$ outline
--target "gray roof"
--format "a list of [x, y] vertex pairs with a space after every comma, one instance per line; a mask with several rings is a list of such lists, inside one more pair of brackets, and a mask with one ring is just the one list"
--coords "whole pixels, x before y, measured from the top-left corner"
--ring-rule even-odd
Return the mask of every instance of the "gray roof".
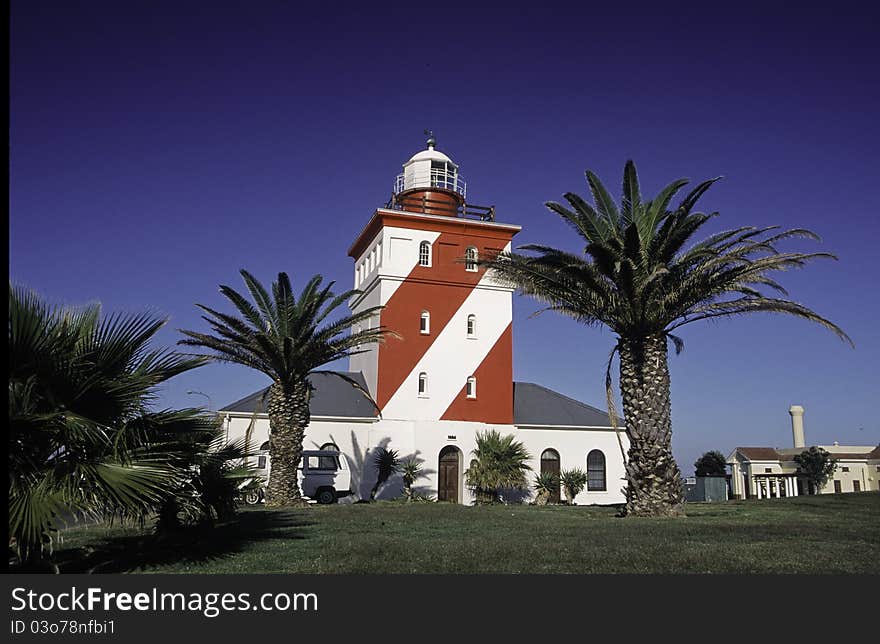
[[[606, 412], [533, 383], [514, 382], [514, 425], [539, 425], [589, 427], [610, 427], [610, 420]], [[314, 371], [311, 376], [314, 389], [310, 406], [310, 415], [317, 416], [366, 418], [376, 416], [376, 410], [366, 398], [348, 382], [326, 371]], [[253, 413], [267, 389], [258, 391], [221, 409], [223, 411]], [[360, 372], [342, 372], [365, 388], [365, 380]], [[265, 412], [265, 405], [261, 405], [261, 411]]]
[[514, 423], [518, 425], [553, 425], [587, 427], [611, 427], [608, 413], [544, 387], [533, 383], [514, 382]]
[[[376, 417], [376, 410], [361, 392], [356, 389], [348, 382], [330, 372], [322, 371], [311, 372], [311, 379], [314, 389], [310, 403], [310, 413], [314, 416], [360, 417]], [[253, 413], [268, 387], [252, 394], [221, 409], [220, 411], [229, 411]], [[360, 372], [340, 372], [355, 381], [366, 390], [366, 382]], [[265, 404], [261, 404], [260, 411], [265, 413]]]

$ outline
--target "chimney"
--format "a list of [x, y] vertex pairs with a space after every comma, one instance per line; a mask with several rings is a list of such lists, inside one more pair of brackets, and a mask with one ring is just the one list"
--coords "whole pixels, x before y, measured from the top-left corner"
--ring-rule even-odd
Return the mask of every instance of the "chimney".
[[791, 417], [793, 440], [793, 446], [796, 448], [805, 448], [805, 441], [803, 423], [804, 408], [799, 405], [792, 405], [789, 410]]

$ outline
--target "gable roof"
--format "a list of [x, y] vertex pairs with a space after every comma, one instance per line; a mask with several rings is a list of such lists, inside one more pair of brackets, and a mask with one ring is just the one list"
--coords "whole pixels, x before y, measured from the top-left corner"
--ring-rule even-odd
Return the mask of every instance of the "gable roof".
[[[534, 383], [514, 382], [514, 425], [594, 427], [611, 427], [609, 415], [601, 410]], [[360, 391], [356, 390], [351, 384], [327, 371], [315, 371], [310, 375], [314, 389], [310, 403], [311, 416], [366, 418], [377, 417], [376, 410]], [[265, 405], [260, 402], [268, 387], [224, 407], [219, 411], [253, 413], [259, 404], [261, 412], [265, 414]], [[357, 382], [366, 389], [366, 382], [360, 372], [341, 372]]]
[[611, 427], [609, 413], [534, 383], [514, 382], [514, 424], [521, 425], [573, 426], [580, 427]]
[[[347, 417], [365, 418], [377, 416], [375, 408], [365, 396], [348, 382], [329, 371], [315, 371], [310, 374], [314, 389], [310, 402], [310, 414], [314, 416]], [[221, 409], [223, 411], [254, 413], [259, 403], [261, 412], [265, 413], [265, 404], [261, 404], [261, 400], [268, 387], [256, 392]], [[367, 388], [365, 380], [360, 372], [339, 372], [354, 380], [363, 388]]]

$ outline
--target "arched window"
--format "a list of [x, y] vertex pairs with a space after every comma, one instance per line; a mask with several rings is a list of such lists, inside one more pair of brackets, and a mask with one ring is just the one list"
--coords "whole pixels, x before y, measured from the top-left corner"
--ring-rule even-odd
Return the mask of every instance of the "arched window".
[[560, 497], [559, 481], [560, 471], [560, 457], [558, 452], [552, 448], [548, 448], [541, 453], [540, 460], [540, 470], [541, 474], [553, 474], [557, 479], [557, 484], [551, 494], [549, 500], [552, 503], [560, 503]]
[[478, 252], [476, 247], [471, 246], [466, 249], [465, 258], [465, 267], [466, 271], [474, 272], [477, 271], [477, 266]]
[[476, 379], [473, 375], [467, 379], [466, 388], [466, 394], [467, 398], [476, 398]]
[[431, 244], [427, 241], [422, 241], [419, 246], [419, 266], [431, 266]]
[[474, 338], [476, 334], [476, 317], [473, 313], [467, 316], [467, 337]]
[[430, 334], [430, 313], [427, 311], [422, 311], [420, 318], [420, 333], [425, 334]]
[[419, 396], [427, 396], [427, 372], [420, 372], [418, 379], [418, 392]]
[[587, 491], [606, 491], [606, 462], [604, 454], [599, 450], [591, 450], [587, 457], [587, 470], [588, 478]]

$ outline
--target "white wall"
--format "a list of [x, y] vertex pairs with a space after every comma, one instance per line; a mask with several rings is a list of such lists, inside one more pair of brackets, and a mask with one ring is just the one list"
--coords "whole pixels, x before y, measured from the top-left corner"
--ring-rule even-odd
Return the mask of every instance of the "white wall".
[[[586, 472], [586, 456], [593, 448], [602, 450], [606, 458], [606, 491], [582, 491], [575, 500], [578, 505], [623, 503], [625, 498], [621, 490], [625, 485], [623, 464], [617, 439], [612, 429], [519, 428], [514, 426], [455, 421], [413, 421], [384, 419], [376, 421], [332, 420], [314, 420], [306, 430], [304, 449], [317, 449], [327, 442], [334, 442], [346, 456], [352, 471], [352, 488], [366, 499], [376, 479], [376, 472], [371, 460], [376, 446], [397, 450], [401, 458], [414, 456], [422, 460], [426, 476], [415, 483], [414, 488], [436, 497], [438, 484], [438, 463], [440, 451], [449, 444], [457, 447], [461, 453], [460, 479], [459, 483], [460, 503], [471, 504], [474, 498], [465, 485], [464, 473], [473, 457], [476, 433], [488, 429], [496, 429], [503, 434], [513, 434], [522, 441], [532, 457], [529, 463], [533, 469], [528, 476], [530, 486], [536, 473], [540, 473], [540, 454], [550, 447], [559, 452], [562, 470], [578, 467]], [[251, 420], [249, 414], [230, 414], [229, 428], [231, 440], [243, 436]], [[379, 490], [378, 499], [396, 498], [403, 490], [402, 481], [398, 475]], [[268, 419], [264, 416], [257, 420], [252, 435], [252, 441], [257, 447], [268, 440]], [[624, 449], [628, 449], [627, 437], [623, 435]]]

